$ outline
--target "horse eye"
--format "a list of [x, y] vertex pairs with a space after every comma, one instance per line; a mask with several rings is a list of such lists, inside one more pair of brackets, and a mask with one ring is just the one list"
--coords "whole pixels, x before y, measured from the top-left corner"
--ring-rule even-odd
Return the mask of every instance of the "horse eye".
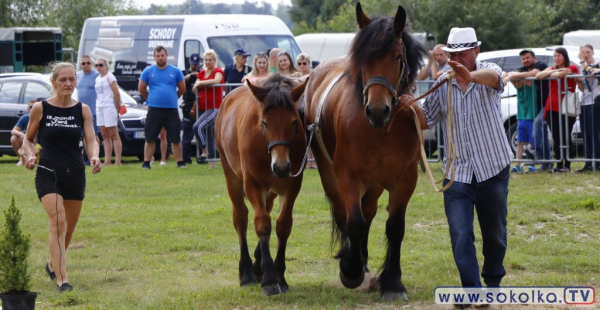
[[262, 121], [262, 126], [265, 128], [267, 128], [267, 125], [265, 121]]
[[400, 61], [402, 56], [402, 54], [399, 54], [396, 58], [395, 57], [396, 61]]
[[293, 121], [293, 126], [296, 127], [297, 127], [298, 123], [298, 120], [297, 119]]

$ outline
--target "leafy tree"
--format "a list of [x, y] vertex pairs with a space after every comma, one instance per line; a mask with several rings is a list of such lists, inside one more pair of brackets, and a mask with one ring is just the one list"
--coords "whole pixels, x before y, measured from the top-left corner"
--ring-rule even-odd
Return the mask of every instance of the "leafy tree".
[[257, 3], [248, 2], [250, 1], [246, 0], [245, 1], [241, 6], [241, 14], [253, 14], [268, 15], [272, 14], [272, 7], [270, 3], [265, 3], [260, 7], [255, 4]]
[[346, 2], [346, 0], [292, 0], [292, 6], [289, 10], [290, 17], [294, 24], [302, 24], [309, 29], [315, 29], [319, 21], [326, 21], [338, 13], [340, 6]]
[[184, 7], [184, 14], [204, 14], [205, 12], [204, 4], [200, 1], [194, 0], [188, 0], [182, 4]]
[[62, 28], [63, 38], [63, 46], [77, 49], [79, 45], [79, 40], [85, 19], [96, 16], [127, 15], [137, 14], [141, 13], [134, 7], [132, 0], [47, 0], [47, 10], [49, 13], [48, 18], [45, 19], [43, 25], [58, 27]]
[[34, 27], [40, 25], [46, 16], [44, 8], [44, 0], [21, 0], [17, 1], [11, 0], [0, 0], [0, 27], [14, 27], [23, 26]]

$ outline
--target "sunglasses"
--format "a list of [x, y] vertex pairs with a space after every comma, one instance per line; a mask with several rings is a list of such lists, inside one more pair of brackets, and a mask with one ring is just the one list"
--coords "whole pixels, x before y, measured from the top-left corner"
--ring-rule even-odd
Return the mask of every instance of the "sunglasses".
[[102, 67], [105, 65], [102, 63], [98, 63], [100, 64], [95, 64], [95, 67]]
[[288, 52], [286, 51], [282, 51], [278, 53], [278, 56], [288, 55]]
[[267, 55], [263, 52], [260, 52], [256, 54], [257, 58], [259, 56], [265, 56]]
[[308, 62], [298, 62], [297, 65], [299, 66], [303, 65], [301, 66], [305, 65], [308, 65]]
[[27, 107], [29, 108], [27, 109], [32, 109], [33, 107], [33, 105], [31, 105]]
[[82, 62], [81, 65], [89, 65], [92, 63], [90, 62]]

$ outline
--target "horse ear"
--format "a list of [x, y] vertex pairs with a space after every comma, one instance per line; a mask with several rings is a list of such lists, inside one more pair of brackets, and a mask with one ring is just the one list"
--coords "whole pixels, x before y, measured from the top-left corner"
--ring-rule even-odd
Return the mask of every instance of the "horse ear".
[[305, 89], [307, 85], [308, 81], [309, 78], [307, 77], [303, 83], [295, 87], [291, 92], [291, 98], [294, 103], [298, 102], [304, 93]]
[[394, 19], [394, 28], [397, 39], [401, 39], [402, 33], [404, 30], [406, 22], [406, 12], [402, 6], [398, 6], [398, 9]]
[[261, 103], [264, 101], [269, 91], [261, 87], [253, 85], [250, 81], [251, 80], [246, 80], [247, 83], [249, 88], [251, 91], [254, 97]]
[[359, 28], [360, 29], [364, 28], [366, 26], [371, 23], [371, 21], [364, 13], [361, 6], [360, 2], [357, 2], [356, 9], [356, 17]]

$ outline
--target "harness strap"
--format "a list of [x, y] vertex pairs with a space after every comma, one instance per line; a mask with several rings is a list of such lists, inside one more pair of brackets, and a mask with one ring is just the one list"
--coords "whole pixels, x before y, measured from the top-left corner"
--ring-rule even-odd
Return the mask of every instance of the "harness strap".
[[328, 152], [323, 139], [320, 120], [325, 101], [327, 96], [336, 83], [339, 81], [343, 74], [341, 73], [335, 77], [329, 84], [319, 99], [319, 103], [315, 117], [315, 121], [313, 125], [313, 132], [316, 133], [317, 140], [322, 151], [329, 163], [333, 164], [332, 158]]
[[[363, 104], [364, 106], [367, 102], [367, 98], [368, 90], [371, 86], [375, 84], [379, 84], [385, 86], [392, 95], [392, 107], [396, 105], [397, 103], [397, 92], [396, 90], [386, 78], [382, 76], [376, 76], [371, 78], [370, 78], [366, 84], [364, 85], [363, 94], [364, 102], [363, 100]], [[402, 79], [399, 79], [399, 84], [401, 80]]]
[[287, 146], [290, 148], [290, 154], [293, 155], [294, 153], [294, 148], [293, 141], [288, 141], [281, 140], [277, 141], [274, 141], [269, 143], [267, 147], [268, 148], [268, 152], [270, 153], [272, 148], [278, 145], [282, 145]]

